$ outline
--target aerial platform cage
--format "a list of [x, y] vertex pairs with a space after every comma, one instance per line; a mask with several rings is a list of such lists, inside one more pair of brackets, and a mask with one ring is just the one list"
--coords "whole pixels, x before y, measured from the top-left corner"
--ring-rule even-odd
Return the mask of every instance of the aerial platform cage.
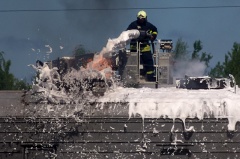
[[138, 43], [139, 48], [135, 51], [134, 52], [129, 50], [121, 50], [119, 53], [119, 74], [122, 78], [124, 85], [129, 86], [136, 86], [136, 87], [140, 85], [144, 86], [145, 85], [154, 85], [157, 89], [159, 84], [171, 84], [173, 83], [173, 79], [171, 74], [172, 66], [172, 40], [159, 40], [152, 43], [151, 42], [152, 48], [152, 53], [154, 62], [155, 72], [156, 81], [146, 81], [140, 74], [140, 73], [143, 68], [143, 67], [140, 63], [140, 47], [141, 43]]

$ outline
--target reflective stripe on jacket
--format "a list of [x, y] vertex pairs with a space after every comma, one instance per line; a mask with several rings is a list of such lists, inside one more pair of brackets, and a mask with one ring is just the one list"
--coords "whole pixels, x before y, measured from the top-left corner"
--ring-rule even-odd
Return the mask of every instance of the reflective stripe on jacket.
[[[138, 43], [138, 47], [140, 44], [140, 52], [147, 52], [151, 51], [151, 48], [149, 43]], [[135, 51], [137, 51], [137, 42], [131, 42], [130, 45], [130, 50]]]

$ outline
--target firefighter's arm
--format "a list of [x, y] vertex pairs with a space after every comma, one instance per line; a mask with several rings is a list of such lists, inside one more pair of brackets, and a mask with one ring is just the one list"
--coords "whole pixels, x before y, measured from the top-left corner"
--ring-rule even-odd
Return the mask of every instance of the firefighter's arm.
[[153, 32], [151, 38], [152, 42], [153, 41], [155, 40], [157, 36], [157, 32]]
[[157, 35], [157, 31], [148, 30], [147, 33], [147, 38], [148, 36], [150, 40], [153, 41], [156, 39]]
[[150, 36], [151, 41], [154, 41], [157, 37], [158, 32], [156, 27], [155, 26], [151, 24], [151, 38]]
[[156, 39], [158, 32], [156, 27], [154, 26], [153, 25], [152, 34], [151, 40], [154, 41]]

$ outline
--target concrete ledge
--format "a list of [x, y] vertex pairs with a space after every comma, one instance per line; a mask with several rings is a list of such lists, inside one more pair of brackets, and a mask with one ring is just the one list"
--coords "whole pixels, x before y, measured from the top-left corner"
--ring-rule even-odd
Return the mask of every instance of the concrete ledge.
[[0, 117], [12, 116], [17, 117], [71, 117], [92, 116], [117, 117], [121, 116], [128, 117], [128, 110], [129, 108], [128, 103], [111, 103], [113, 102], [105, 103], [99, 103], [95, 102], [91, 103], [89, 102], [77, 104], [58, 104], [60, 105], [43, 103], [38, 105], [35, 98], [28, 94], [26, 94], [22, 91], [0, 91]]
[[0, 91], [0, 116], [23, 116], [24, 104], [21, 103], [21, 99], [23, 94], [23, 91]]

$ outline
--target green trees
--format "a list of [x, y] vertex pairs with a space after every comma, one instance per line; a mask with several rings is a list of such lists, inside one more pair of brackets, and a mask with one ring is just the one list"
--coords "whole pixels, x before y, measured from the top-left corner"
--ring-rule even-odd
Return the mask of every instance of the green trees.
[[215, 67], [210, 70], [209, 74], [210, 76], [218, 78], [225, 77], [224, 71], [224, 67], [223, 64], [222, 64], [219, 62], [218, 62]]
[[75, 56], [78, 56], [88, 53], [86, 52], [90, 52], [89, 51], [85, 49], [84, 45], [80, 44], [76, 46], [73, 52], [74, 57]]
[[[240, 43], [234, 43], [233, 46], [232, 50], [225, 55], [225, 59], [223, 63], [219, 62], [212, 68], [208, 72], [210, 60], [214, 57], [210, 54], [205, 52], [201, 52], [202, 48], [203, 48], [202, 43], [200, 40], [195, 41], [193, 45], [193, 51], [191, 55], [190, 56], [187, 49], [188, 47], [187, 43], [182, 41], [182, 39], [178, 39], [174, 50], [173, 52], [173, 56], [176, 64], [180, 61], [185, 61], [180, 63], [182, 64], [183, 63], [187, 66], [183, 67], [181, 66], [182, 68], [187, 69], [190, 67], [195, 67], [196, 62], [190, 63], [193, 61], [197, 61], [202, 63], [206, 66], [205, 73], [205, 74], [215, 78], [218, 78], [229, 77], [229, 74], [232, 74], [235, 78], [237, 86], [238, 85], [240, 85]], [[176, 65], [175, 70], [176, 72], [176, 69], [179, 69], [179, 65]]]
[[[202, 52], [201, 54], [202, 47], [203, 49], [202, 42], [199, 40], [195, 41], [193, 45], [193, 50], [192, 54], [189, 54], [188, 48], [188, 44], [185, 42], [184, 42], [181, 38], [177, 40], [175, 48], [173, 52], [173, 56], [175, 61], [175, 66], [174, 71], [177, 72], [177, 71], [182, 73], [180, 74], [186, 73], [184, 74], [194, 75], [198, 75], [203, 74], [201, 73], [207, 74], [207, 70], [209, 67], [210, 60], [211, 60], [213, 56], [212, 55], [205, 52]], [[185, 72], [183, 70], [184, 68]]]
[[193, 47], [194, 49], [192, 55], [192, 59], [199, 59], [199, 53], [202, 49], [202, 44], [200, 40], [198, 40], [194, 42]]
[[7, 90], [11, 89], [12, 85], [13, 85], [14, 81], [13, 75], [10, 73], [9, 73], [11, 62], [12, 61], [8, 60], [6, 61], [3, 56], [4, 52], [1, 51], [0, 54], [0, 90]]
[[202, 49], [203, 48], [202, 43], [200, 40], [198, 40], [194, 42], [193, 47], [194, 49], [192, 55], [192, 60], [199, 60], [200, 62], [204, 62], [206, 66], [206, 68], [209, 68], [209, 64], [211, 59], [212, 59], [213, 56], [209, 53], [204, 52], [203, 51], [201, 55], [199, 54]]
[[175, 56], [173, 56], [175, 60], [187, 60], [188, 58], [188, 50], [187, 52], [188, 46], [186, 42], [184, 42], [181, 38], [177, 40], [174, 51], [173, 50], [174, 55]]
[[230, 73], [231, 74], [234, 76], [237, 84], [238, 86], [240, 83], [240, 43], [237, 43], [235, 42], [231, 51], [232, 52], [227, 52], [229, 53], [225, 55], [225, 59], [223, 63], [218, 62], [214, 68], [212, 69], [211, 70], [209, 74], [210, 75], [214, 77], [228, 77]]
[[13, 74], [10, 73], [11, 60], [5, 60], [3, 56], [4, 52], [2, 51], [0, 51], [0, 90], [18, 90], [27, 89], [29, 87], [27, 83], [24, 81], [19, 80], [15, 78]]
[[232, 52], [229, 52], [228, 55], [225, 56], [225, 60], [224, 65], [225, 66], [224, 71], [225, 75], [233, 74], [232, 75], [234, 76], [237, 83], [238, 85], [240, 82], [240, 44], [238, 43], [234, 43], [233, 45]]

